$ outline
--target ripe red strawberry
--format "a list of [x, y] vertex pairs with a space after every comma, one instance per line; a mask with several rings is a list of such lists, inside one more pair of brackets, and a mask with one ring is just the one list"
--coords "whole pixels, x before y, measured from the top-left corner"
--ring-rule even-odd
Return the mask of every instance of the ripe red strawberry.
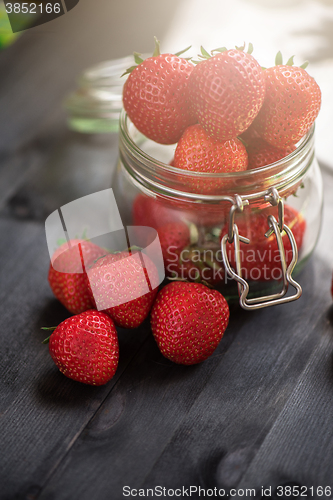
[[[89, 290], [91, 298], [99, 310], [102, 310], [112, 318], [117, 325], [126, 328], [136, 328], [145, 320], [149, 313], [158, 290], [159, 280], [158, 273], [155, 264], [146, 256], [137, 251], [133, 252], [124, 251], [116, 254], [109, 254], [103, 257], [93, 264], [87, 272], [89, 281]], [[142, 264], [141, 258], [143, 259], [145, 268]]]
[[220, 141], [229, 140], [241, 134], [249, 127], [258, 113], [264, 100], [265, 90], [265, 83], [262, 70], [259, 64], [251, 55], [240, 50], [227, 50], [198, 63], [189, 77], [189, 91], [191, 106], [199, 122], [209, 135]]
[[[177, 168], [189, 171], [214, 174], [219, 173], [228, 173], [246, 170], [248, 165], [248, 156], [244, 144], [237, 138], [222, 142], [217, 141], [208, 135], [201, 125], [197, 124], [187, 128], [179, 141], [175, 151], [174, 163]], [[190, 176], [181, 177], [184, 184], [190, 187], [191, 191], [207, 194], [217, 192], [226, 185], [226, 180], [219, 178], [220, 179], [212, 178], [208, 179], [200, 177]]]
[[[236, 223], [238, 227], [240, 235], [250, 239], [250, 244], [240, 242], [241, 258], [241, 266], [244, 279], [255, 281], [280, 280], [282, 277], [282, 271], [277, 242], [274, 233], [268, 238], [265, 237], [265, 233], [269, 228], [267, 220], [268, 215], [273, 215], [277, 218], [278, 216], [276, 207], [270, 207], [262, 210], [256, 210], [252, 212], [245, 208], [243, 214], [236, 214]], [[285, 214], [284, 223], [292, 230], [299, 252], [301, 248], [306, 227], [306, 222], [300, 213], [289, 205], [284, 205]], [[283, 232], [283, 240], [286, 256], [287, 265], [289, 265], [292, 259], [292, 249], [288, 236]], [[235, 268], [234, 245], [227, 243], [227, 252], [230, 265]], [[221, 237], [229, 231], [226, 224], [221, 233]]]
[[254, 123], [254, 125], [261, 137], [274, 146], [282, 148], [295, 144], [308, 132], [315, 120], [319, 112], [321, 103], [321, 92], [319, 87], [315, 81], [303, 68], [286, 65], [278, 65], [264, 70], [264, 74], [266, 85], [266, 96], [262, 107]]
[[229, 309], [226, 299], [216, 290], [211, 290], [202, 284], [182, 282], [173, 282], [164, 287], [158, 294], [151, 313], [151, 324], [153, 335], [162, 354], [170, 360], [176, 363], [187, 365], [195, 364], [205, 360], [213, 353], [223, 336], [229, 320]]
[[52, 262], [49, 269], [48, 280], [51, 288], [56, 298], [73, 314], [78, 314], [94, 307], [89, 295], [87, 277], [85, 270], [88, 267], [98, 258], [105, 255], [106, 251], [89, 241], [76, 239], [70, 241], [70, 245], [66, 242], [58, 248], [52, 257]]
[[133, 223], [134, 225], [151, 227], [157, 229], [161, 226], [170, 223], [179, 221], [182, 215], [182, 212], [172, 207], [172, 205], [164, 203], [161, 201], [143, 194], [138, 194], [134, 201], [132, 211]]
[[112, 320], [104, 313], [93, 310], [89, 310], [69, 318], [62, 322], [54, 331], [49, 340], [49, 350], [53, 360], [61, 372], [66, 376], [74, 380], [91, 385], [102, 385], [108, 382], [114, 375], [117, 368], [119, 356], [119, 348], [117, 334], [115, 326]]
[[214, 205], [210, 204], [196, 203], [188, 203], [188, 209], [190, 210], [189, 219], [190, 221], [199, 226], [210, 227], [219, 226], [219, 227], [223, 226], [229, 214], [230, 208], [230, 203], [221, 201], [219, 204]]
[[256, 138], [251, 141], [248, 146], [247, 149], [249, 159], [248, 170], [257, 168], [265, 166], [275, 162], [287, 156], [297, 148], [293, 145], [281, 149], [273, 146], [260, 138]]
[[189, 108], [188, 99], [188, 79], [194, 67], [192, 63], [183, 58], [170, 54], [160, 54], [158, 44], [154, 56], [146, 59], [132, 70], [124, 85], [123, 92], [123, 105], [129, 117], [140, 132], [150, 139], [162, 144], [172, 144], [178, 141], [186, 127], [196, 121]]

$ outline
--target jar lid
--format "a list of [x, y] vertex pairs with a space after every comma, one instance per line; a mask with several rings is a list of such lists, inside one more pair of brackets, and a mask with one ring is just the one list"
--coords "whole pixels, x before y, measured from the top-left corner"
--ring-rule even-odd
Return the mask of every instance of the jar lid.
[[78, 88], [68, 96], [64, 103], [65, 107], [69, 114], [68, 119], [69, 128], [82, 133], [108, 133], [117, 132], [119, 128], [119, 116], [122, 109], [122, 89], [128, 75], [121, 76], [133, 63], [133, 56], [128, 56], [123, 58], [106, 61], [89, 68], [79, 77], [78, 84]]

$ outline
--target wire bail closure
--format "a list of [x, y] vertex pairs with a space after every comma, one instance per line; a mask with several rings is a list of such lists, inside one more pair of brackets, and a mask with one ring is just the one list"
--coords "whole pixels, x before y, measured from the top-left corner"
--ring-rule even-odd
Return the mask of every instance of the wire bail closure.
[[[260, 297], [248, 299], [247, 297], [250, 289], [247, 281], [242, 277], [241, 258], [240, 242], [246, 243], [250, 243], [249, 239], [243, 236], [239, 235], [238, 227], [235, 223], [235, 211], [242, 212], [245, 205], [249, 204], [248, 200], [243, 200], [239, 195], [235, 195], [234, 202], [230, 210], [228, 234], [224, 235], [221, 242], [221, 248], [223, 260], [227, 274], [237, 281], [241, 307], [246, 310], [254, 310], [279, 304], [291, 302], [298, 299], [302, 293], [302, 288], [291, 276], [297, 262], [298, 256], [298, 251], [296, 242], [293, 234], [287, 225], [284, 224], [284, 203], [276, 188], [271, 188], [264, 197], [265, 201], [270, 202], [271, 206], [278, 206], [278, 222], [273, 215], [269, 215], [267, 220], [269, 228], [265, 235], [267, 238], [274, 233], [276, 238], [281, 262], [283, 280], [283, 286], [281, 291], [277, 293]], [[292, 259], [288, 267], [287, 264], [284, 246], [282, 236], [284, 230], [290, 241], [292, 249]], [[231, 268], [227, 255], [227, 242], [234, 243], [234, 251], [235, 255], [236, 271]], [[290, 284], [296, 291], [295, 295], [285, 296], [288, 290]]]

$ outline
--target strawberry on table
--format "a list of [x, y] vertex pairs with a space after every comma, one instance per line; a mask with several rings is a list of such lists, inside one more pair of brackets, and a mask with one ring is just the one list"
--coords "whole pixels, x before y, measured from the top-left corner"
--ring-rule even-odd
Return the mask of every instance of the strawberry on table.
[[169, 284], [159, 292], [151, 312], [151, 324], [153, 335], [162, 354], [170, 360], [176, 363], [187, 365], [195, 364], [205, 360], [213, 353], [222, 338], [229, 321], [229, 309], [226, 299], [216, 290], [211, 290], [202, 284], [182, 282], [177, 281]]
[[274, 146], [281, 148], [295, 144], [308, 132], [315, 120], [319, 112], [321, 104], [321, 92], [319, 87], [315, 80], [310, 76], [304, 68], [292, 66], [292, 57], [285, 66], [282, 63], [282, 55], [279, 53], [276, 60], [277, 65], [264, 70], [264, 76], [266, 84], [266, 96], [262, 107], [254, 123], [255, 128], [261, 137]]
[[90, 298], [87, 279], [86, 270], [95, 260], [104, 255], [107, 252], [93, 243], [85, 240], [74, 239], [63, 244], [57, 249], [52, 257], [52, 262], [49, 269], [48, 280], [51, 288], [56, 298], [73, 314], [78, 314], [94, 307]]
[[[250, 239], [250, 244], [240, 242], [241, 264], [242, 272], [245, 279], [253, 281], [261, 281], [280, 280], [282, 276], [281, 262], [276, 238], [274, 233], [266, 239], [265, 233], [269, 228], [267, 218], [270, 215], [274, 215], [277, 219], [277, 207], [271, 207], [264, 209], [251, 211], [246, 207], [243, 214], [237, 214], [235, 221], [238, 227], [240, 235]], [[301, 213], [289, 205], [285, 205], [284, 210], [284, 223], [292, 230], [299, 252], [301, 248], [306, 227], [306, 223]], [[286, 233], [282, 232], [282, 239], [285, 251], [287, 265], [289, 265], [292, 259], [292, 249], [290, 241]], [[227, 243], [227, 254], [231, 266], [235, 268], [234, 244]], [[221, 232], [221, 239], [228, 231], [228, 225], [226, 225]]]
[[223, 51], [211, 57], [207, 52], [201, 49], [206, 59], [198, 63], [192, 72], [189, 79], [189, 91], [191, 106], [199, 122], [209, 135], [220, 141], [229, 140], [243, 133], [250, 125], [257, 115], [263, 103], [265, 94], [265, 82], [262, 69], [259, 64], [250, 53], [235, 49], [234, 50], [218, 49]]
[[[201, 125], [195, 124], [186, 129], [178, 143], [175, 152], [174, 161], [175, 167], [188, 171], [213, 174], [229, 173], [246, 170], [248, 165], [248, 157], [246, 149], [244, 145], [240, 140], [236, 138], [221, 142], [209, 136]], [[224, 187], [227, 181], [222, 178], [201, 178], [193, 176], [182, 176], [182, 180], [185, 185], [190, 187], [191, 191], [199, 193], [209, 194], [216, 193]]]
[[115, 326], [112, 320], [104, 313], [93, 310], [89, 310], [71, 317], [61, 323], [54, 331], [50, 337], [49, 342], [49, 350], [53, 360], [61, 372], [66, 376], [76, 381], [91, 385], [102, 385], [108, 382], [114, 375], [118, 366], [119, 352], [119, 348], [117, 334]]
[[124, 85], [123, 92], [123, 105], [128, 115], [138, 130], [148, 138], [162, 144], [172, 144], [178, 141], [186, 127], [196, 122], [188, 103], [188, 79], [194, 67], [192, 63], [183, 58], [168, 53], [160, 55], [159, 44], [155, 38], [156, 44], [154, 55], [143, 61], [137, 54], [135, 59], [140, 63], [135, 67], [129, 69], [130, 74]]
[[256, 138], [251, 141], [247, 147], [247, 151], [249, 160], [248, 169], [249, 170], [265, 166], [278, 161], [284, 158], [297, 148], [293, 145], [283, 148], [278, 148], [268, 143], [261, 138]]
[[158, 290], [159, 280], [157, 268], [148, 256], [143, 256], [137, 251], [127, 251], [114, 254], [108, 254], [95, 262], [87, 272], [89, 281], [89, 291], [91, 299], [96, 307], [103, 311], [113, 319], [117, 326], [125, 328], [136, 328], [145, 320], [149, 313]]

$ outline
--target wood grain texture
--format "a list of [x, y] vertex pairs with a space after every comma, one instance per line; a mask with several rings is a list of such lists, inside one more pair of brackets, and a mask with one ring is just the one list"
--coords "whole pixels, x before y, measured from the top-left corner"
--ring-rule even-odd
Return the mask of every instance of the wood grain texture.
[[[322, 481], [331, 484], [332, 448], [330, 423], [333, 409], [330, 389], [332, 376], [330, 362], [332, 355], [331, 326], [327, 317], [332, 302], [329, 291], [331, 277], [330, 256], [321, 250], [322, 239], [318, 251], [300, 277], [305, 292], [297, 303], [251, 313], [235, 310], [226, 335], [213, 358], [199, 366], [190, 368], [169, 366], [156, 350], [152, 340], [148, 341], [102, 406], [98, 414], [78, 440], [41, 493], [40, 498], [70, 499], [77, 493], [80, 499], [89, 499], [95, 494], [100, 498], [122, 498], [122, 486], [152, 488], [157, 485], [173, 488], [194, 485], [210, 488], [221, 488], [275, 486], [287, 481], [314, 487]], [[115, 424], [110, 427], [99, 427], [104, 415], [119, 405], [119, 401], [125, 402]], [[330, 226], [332, 214], [329, 210], [324, 222], [324, 231]], [[327, 192], [333, 187], [332, 178], [325, 178]], [[320, 407], [325, 410], [321, 418], [316, 418]], [[324, 443], [327, 456], [320, 461]], [[281, 465], [289, 454], [285, 469]], [[304, 398], [300, 405], [292, 402]], [[98, 483], [91, 479], [98, 476]]]
[[[45, 499], [53, 495], [57, 498], [66, 499], [73, 497], [81, 471], [93, 467], [92, 477], [98, 474], [98, 486], [83, 474], [79, 491], [79, 498], [88, 499], [95, 492], [103, 498], [122, 498], [122, 487], [127, 484], [135, 488], [161, 485], [171, 488], [193, 485], [227, 488], [235, 487], [255, 456], [258, 449], [286, 404], [320, 337], [318, 319], [315, 314], [306, 316], [303, 309], [306, 296], [297, 308], [281, 308], [271, 323], [272, 311], [262, 311], [250, 317], [245, 313], [235, 313], [227, 334], [214, 357], [200, 366], [190, 369], [186, 368], [154, 366], [148, 350], [142, 360], [136, 360], [105, 403], [106, 409], [112, 406], [113, 397], [126, 397], [126, 407], [116, 425], [106, 432], [96, 432], [88, 428], [78, 441], [40, 497]], [[260, 483], [261, 470], [257, 467], [253, 473]], [[164, 364], [163, 358], [156, 352], [156, 362]], [[175, 374], [179, 372], [186, 376], [185, 381]], [[316, 299], [312, 292], [308, 297], [309, 302]], [[154, 349], [150, 342], [146, 348]]]
[[[70, 315], [54, 298], [46, 280], [49, 260], [45, 242], [44, 228], [39, 224], [0, 219], [0, 232], [6, 236], [7, 245], [2, 245], [0, 251], [1, 266], [0, 277], [1, 287], [0, 298], [1, 302], [0, 329], [1, 333], [0, 390], [0, 423], [1, 465], [0, 470], [1, 498], [12, 498], [14, 494], [19, 498], [25, 498], [31, 490], [37, 491], [44, 483], [48, 476], [63, 458], [74, 441], [96, 412], [148, 334], [145, 326], [134, 332], [119, 329], [121, 359], [116, 376], [105, 386], [98, 388], [75, 383], [60, 373], [49, 356], [48, 347], [42, 344], [46, 332], [40, 331], [40, 326], [54, 326]], [[21, 245], [15, 244], [19, 232]]]
[[[20, 179], [19, 184], [11, 196], [7, 195], [7, 200], [2, 211], [3, 215], [15, 218], [45, 221], [50, 213], [67, 203], [84, 196], [111, 187], [112, 179], [118, 154], [118, 138], [117, 134], [84, 135], [69, 131], [57, 137], [48, 138], [48, 152], [40, 153], [41, 159], [33, 172]], [[35, 156], [40, 150], [34, 143], [31, 148], [30, 155]]]

